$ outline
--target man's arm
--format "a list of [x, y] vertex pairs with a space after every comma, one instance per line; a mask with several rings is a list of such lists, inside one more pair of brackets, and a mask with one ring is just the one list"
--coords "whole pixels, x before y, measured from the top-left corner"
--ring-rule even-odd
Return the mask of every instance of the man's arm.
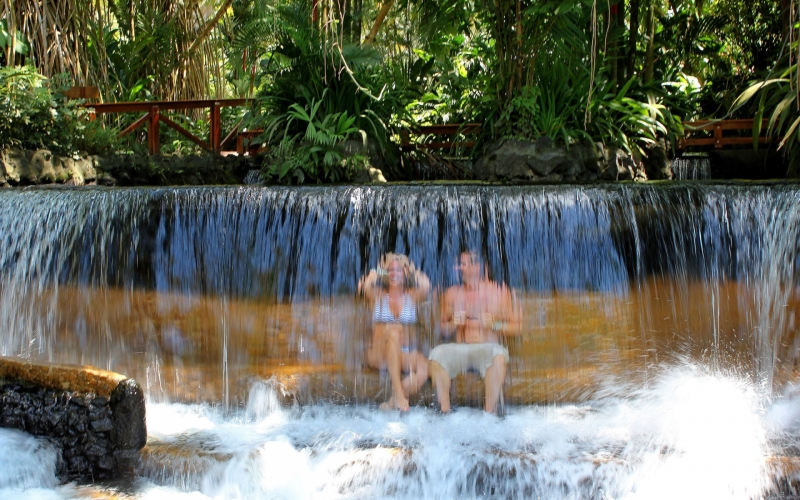
[[517, 302], [515, 292], [512, 292], [505, 284], [497, 284], [498, 294], [497, 312], [494, 317], [494, 321], [491, 326], [492, 330], [500, 334], [508, 336], [513, 336], [521, 333], [522, 328], [520, 312]]
[[441, 336], [448, 338], [455, 336], [457, 331], [454, 317], [453, 296], [453, 290], [452, 287], [446, 290], [440, 302], [440, 326]]

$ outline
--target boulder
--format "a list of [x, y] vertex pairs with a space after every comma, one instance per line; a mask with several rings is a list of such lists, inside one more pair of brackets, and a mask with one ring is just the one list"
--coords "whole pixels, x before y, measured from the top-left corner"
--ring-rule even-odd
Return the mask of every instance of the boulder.
[[581, 170], [575, 158], [570, 155], [568, 151], [558, 148], [548, 148], [540, 151], [538, 147], [533, 155], [526, 160], [528, 165], [538, 176], [545, 177], [553, 173], [559, 173], [563, 175], [574, 175]]
[[53, 154], [48, 150], [36, 150], [33, 154], [30, 160], [28, 175], [21, 180], [31, 184], [48, 183], [55, 183], [57, 176], [53, 163]]
[[605, 180], [623, 181], [634, 179], [636, 166], [634, 161], [627, 152], [615, 147], [612, 147], [605, 150], [605, 169], [600, 174], [601, 178]]
[[649, 144], [644, 147], [645, 155], [642, 159], [643, 168], [646, 174], [647, 178], [654, 180], [670, 180], [674, 178], [671, 161], [668, 156], [665, 141], [661, 138], [658, 142]]
[[111, 418], [108, 423], [111, 442], [116, 450], [138, 450], [145, 446], [147, 439], [147, 434], [145, 420], [145, 400], [143, 391], [138, 383], [131, 379], [125, 379], [118, 384], [112, 392], [110, 398]]
[[368, 171], [371, 182], [376, 183], [374, 182], [381, 183], [386, 183], [387, 181], [383, 174], [381, 170], [373, 167], [369, 167]]
[[602, 145], [600, 145], [600, 155], [596, 145], [589, 142], [582, 142], [571, 145], [568, 149], [561, 145], [556, 145], [549, 137], [541, 137], [535, 142], [509, 139], [493, 143], [482, 157], [477, 160], [473, 169], [474, 176], [479, 179], [494, 181], [498, 180], [517, 181], [544, 180], [550, 182], [596, 180], [599, 172], [603, 172], [605, 163], [602, 158]]
[[504, 139], [495, 142], [488, 147], [485, 154], [478, 159], [473, 166], [473, 176], [480, 180], [495, 181], [499, 180], [520, 181], [534, 180], [540, 177], [529, 166], [528, 160], [536, 154], [536, 143], [526, 140]]
[[587, 178], [593, 175], [596, 179], [596, 174], [602, 170], [602, 143], [594, 144], [586, 141], [582, 141], [575, 144], [570, 147], [569, 152], [580, 167], [582, 178]]
[[383, 174], [381, 170], [373, 167], [370, 167], [358, 170], [354, 175], [352, 181], [356, 183], [386, 183], [387, 181]]
[[28, 178], [29, 174], [30, 158], [34, 152], [16, 149], [8, 149], [3, 152], [2, 157], [3, 168], [6, 180], [13, 185], [19, 184], [23, 178]]

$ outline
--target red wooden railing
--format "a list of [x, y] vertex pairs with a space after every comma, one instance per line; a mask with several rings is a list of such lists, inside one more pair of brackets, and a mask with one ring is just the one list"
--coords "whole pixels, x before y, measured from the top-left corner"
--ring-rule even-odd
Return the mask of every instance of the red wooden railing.
[[[152, 154], [160, 153], [159, 124], [163, 123], [172, 128], [207, 151], [219, 154], [223, 146], [236, 136], [238, 154], [257, 151], [249, 146], [249, 142], [260, 134], [260, 130], [239, 133], [239, 123], [222, 139], [220, 108], [247, 105], [247, 99], [212, 99], [200, 100], [136, 102], [83, 104], [97, 114], [112, 113], [145, 112], [146, 113], [119, 134], [123, 137], [147, 123], [148, 150]], [[720, 149], [727, 146], [752, 144], [753, 119], [736, 119], [732, 120], [705, 120], [684, 122], [685, 136], [677, 141], [677, 149], [682, 150], [690, 146]], [[475, 143], [472, 137], [481, 130], [481, 123], [417, 126], [401, 131], [401, 147], [403, 151], [422, 150], [471, 149]], [[210, 136], [207, 142], [197, 137], [163, 114], [163, 111], [209, 108]], [[758, 138], [759, 144], [767, 144], [776, 139], [763, 136]], [[767, 120], [762, 120], [762, 131], [767, 129]], [[737, 131], [735, 135], [726, 134], [730, 131]], [[424, 140], [412, 140], [413, 136]], [[748, 134], [740, 133], [749, 130]]]
[[[147, 102], [133, 102], [90, 104], [83, 105], [97, 114], [142, 112], [146, 113], [121, 132], [119, 136], [125, 136], [143, 125], [147, 124], [148, 149], [151, 154], [160, 154], [159, 124], [163, 123], [172, 128], [207, 151], [218, 154], [222, 151], [222, 146], [231, 140], [238, 132], [238, 124], [222, 139], [220, 111], [222, 107], [241, 106], [247, 103], [247, 99], [214, 99], [210, 100], [155, 101]], [[191, 109], [205, 109], [209, 109], [210, 134], [207, 142], [197, 137], [162, 113], [164, 111], [169, 111]]]
[[[702, 147], [711, 145], [715, 149], [721, 149], [726, 146], [739, 145], [748, 145], [753, 144], [752, 132], [754, 124], [754, 119], [732, 119], [730, 120], [705, 120], [684, 122], [685, 137], [678, 140], [677, 149], [682, 150], [690, 146]], [[758, 139], [759, 144], [767, 144], [777, 139], [761, 135]], [[760, 131], [765, 132], [767, 128], [767, 120], [763, 119]], [[749, 133], [732, 135], [725, 133], [733, 130], [737, 132], [747, 131]]]

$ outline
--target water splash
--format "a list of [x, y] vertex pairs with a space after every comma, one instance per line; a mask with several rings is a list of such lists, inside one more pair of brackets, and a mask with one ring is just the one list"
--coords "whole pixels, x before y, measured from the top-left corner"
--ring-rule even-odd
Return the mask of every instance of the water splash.
[[151, 434], [139, 483], [131, 488], [134, 498], [162, 498], [171, 492], [203, 498], [348, 498], [544, 498], [563, 499], [716, 498], [745, 499], [762, 497], [769, 489], [766, 455], [775, 449], [774, 439], [788, 430], [772, 415], [780, 410], [763, 406], [763, 400], [749, 378], [717, 372], [713, 368], [687, 364], [662, 368], [648, 389], [610, 383], [601, 398], [574, 405], [513, 408], [503, 420], [466, 407], [447, 417], [420, 408], [403, 415], [327, 405], [285, 409], [276, 404], [270, 383], [255, 383], [247, 409], [233, 416], [215, 407], [157, 403], [148, 407]]

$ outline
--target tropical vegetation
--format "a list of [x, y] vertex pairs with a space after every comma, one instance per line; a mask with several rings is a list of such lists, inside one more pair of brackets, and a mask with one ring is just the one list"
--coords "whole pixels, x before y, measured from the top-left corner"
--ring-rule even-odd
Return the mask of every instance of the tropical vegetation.
[[[601, 2], [594, 0], [47, 0], [0, 1], [0, 107], [11, 119], [0, 125], [0, 148], [10, 145], [129, 150], [143, 149], [143, 135], [131, 134], [126, 141], [116, 140], [116, 133], [138, 117], [121, 115], [85, 125], [80, 104], [58, 97], [66, 84], [97, 86], [103, 101], [160, 100], [249, 97], [251, 106], [224, 115], [226, 125], [259, 130], [266, 152], [264, 174], [278, 182], [335, 182], [348, 180], [370, 164], [378, 164], [391, 179], [409, 179], [418, 175], [411, 157], [397, 148], [402, 130], [419, 124], [482, 123], [473, 156], [497, 139], [548, 137], [567, 146], [580, 141], [599, 141], [641, 156], [646, 145], [660, 140], [671, 145], [682, 132], [682, 121], [731, 117], [767, 118], [769, 132], [792, 157], [792, 166], [800, 160], [797, 66], [799, 9], [789, 0], [763, 0], [754, 4], [740, 0], [632, 0]], [[170, 153], [193, 152], [197, 147], [166, 128], [162, 142]], [[191, 113], [173, 118], [195, 133], [208, 133], [207, 118]]]

